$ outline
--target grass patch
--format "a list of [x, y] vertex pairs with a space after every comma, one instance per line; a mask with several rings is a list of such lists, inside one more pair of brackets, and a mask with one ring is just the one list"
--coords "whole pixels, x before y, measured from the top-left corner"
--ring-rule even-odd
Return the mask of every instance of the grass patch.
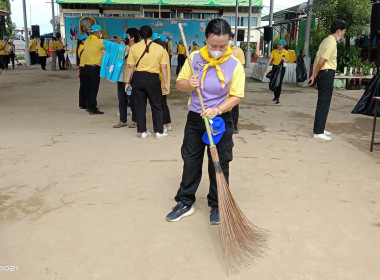
[[249, 83], [261, 83], [261, 80], [255, 79], [250, 77], [246, 77], [246, 82]]

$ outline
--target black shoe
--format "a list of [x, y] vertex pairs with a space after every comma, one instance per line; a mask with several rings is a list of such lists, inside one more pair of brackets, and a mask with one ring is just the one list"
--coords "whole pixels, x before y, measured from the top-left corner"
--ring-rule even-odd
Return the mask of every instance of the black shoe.
[[280, 103], [279, 99], [276, 99], [276, 104], [279, 104]]
[[81, 106], [80, 109], [87, 109], [87, 107], [85, 106]]
[[276, 101], [276, 100], [275, 96], [272, 101]]
[[104, 114], [104, 112], [97, 110], [93, 110], [95, 111], [89, 111], [90, 116], [91, 115], [95, 115]]
[[237, 129], [233, 129], [233, 134], [239, 134], [239, 130], [236, 128]]

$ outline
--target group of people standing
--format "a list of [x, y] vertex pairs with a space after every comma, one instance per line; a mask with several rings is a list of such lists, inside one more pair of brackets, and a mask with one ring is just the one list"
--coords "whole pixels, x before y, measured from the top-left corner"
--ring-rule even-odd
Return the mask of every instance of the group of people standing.
[[[146, 128], [146, 109], [147, 101], [149, 101], [152, 112], [153, 125], [156, 139], [160, 139], [167, 136], [167, 131], [171, 131], [171, 122], [170, 111], [166, 101], [166, 97], [169, 93], [170, 85], [170, 65], [169, 50], [167, 42], [168, 40], [164, 35], [154, 34], [151, 27], [147, 26], [142, 26], [139, 30], [136, 28], [130, 28], [125, 32], [116, 38], [109, 39], [126, 46], [125, 53], [125, 61], [117, 84], [117, 88], [119, 104], [119, 121], [113, 128], [118, 128], [127, 127], [127, 106], [131, 107], [132, 117], [132, 122], [129, 127], [136, 128], [139, 136], [144, 139], [152, 135]], [[102, 55], [106, 54], [104, 48], [104, 39], [102, 39], [102, 28], [96, 24], [91, 27], [89, 36], [86, 34], [79, 35], [77, 47], [77, 55], [78, 75], [80, 79], [79, 102], [79, 107], [86, 110], [92, 115], [104, 114], [97, 108], [97, 98], [100, 80], [100, 69], [102, 61]]]
[[2, 39], [1, 41], [0, 39], [0, 74], [5, 74], [5, 71], [9, 69], [8, 66], [11, 61], [12, 63], [13, 69], [15, 69], [15, 46], [12, 41], [10, 41], [8, 37], [4, 35]]
[[65, 59], [64, 55], [66, 51], [65, 47], [60, 36], [53, 37], [48, 46], [46, 42], [45, 43], [45, 38], [41, 37], [38, 42], [34, 37], [35, 36], [30, 36], [29, 47], [29, 56], [30, 54], [31, 65], [40, 64], [42, 70], [46, 70], [46, 62], [47, 58], [51, 56], [52, 60], [51, 61], [51, 71], [56, 71], [56, 63], [58, 57], [58, 62], [59, 70], [67, 70], [65, 66]]

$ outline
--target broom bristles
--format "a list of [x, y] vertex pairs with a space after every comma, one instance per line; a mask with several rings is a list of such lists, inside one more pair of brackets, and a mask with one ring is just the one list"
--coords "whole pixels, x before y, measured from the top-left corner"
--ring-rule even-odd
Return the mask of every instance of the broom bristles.
[[221, 170], [217, 150], [215, 147], [209, 149], [215, 166], [215, 169], [221, 172], [216, 172], [216, 176], [218, 195], [218, 202], [220, 221], [220, 229], [221, 243], [223, 258], [227, 266], [227, 270], [234, 273], [238, 272], [240, 267], [243, 266], [247, 267], [252, 264], [255, 258], [262, 256], [266, 247], [268, 236], [268, 232], [256, 226], [248, 220], [248, 219], [239, 208], [230, 191], [224, 176]]

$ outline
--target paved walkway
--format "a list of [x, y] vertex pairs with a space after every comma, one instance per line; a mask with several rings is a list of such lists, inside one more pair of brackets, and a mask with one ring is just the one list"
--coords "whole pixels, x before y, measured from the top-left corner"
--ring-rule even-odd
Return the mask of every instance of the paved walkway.
[[[0, 266], [18, 266], [18, 272], [0, 272], [0, 279], [34, 280], [51, 279], [86, 280], [105, 279], [201, 279], [322, 280], [379, 280], [380, 273], [380, 149], [376, 147], [374, 153], [369, 152], [372, 118], [350, 113], [363, 91], [335, 91], [327, 127], [334, 133], [332, 142], [322, 142], [311, 138], [317, 93], [315, 89], [285, 85], [280, 105], [275, 105], [265, 83], [247, 83], [246, 97], [241, 105], [240, 134], [235, 136], [234, 159], [231, 165], [230, 187], [236, 200], [247, 216], [257, 225], [272, 231], [268, 254], [238, 275], [227, 277], [221, 258], [218, 227], [208, 225], [209, 210], [206, 198], [208, 186], [206, 162], [203, 179], [197, 192], [196, 214], [177, 223], [166, 223], [165, 216], [175, 204], [173, 200], [181, 179], [182, 165], [180, 151], [186, 115], [187, 94], [177, 92], [172, 82], [172, 91], [168, 101], [172, 113], [173, 130], [166, 139], [158, 141], [153, 138], [143, 140], [138, 138], [133, 128], [112, 129], [112, 125], [118, 121], [116, 85], [104, 80], [101, 82], [98, 104], [104, 115], [91, 116], [78, 108], [78, 79], [73, 71], [43, 72], [37, 67], [18, 69], [0, 77]], [[148, 128], [153, 129], [148, 108]]]

